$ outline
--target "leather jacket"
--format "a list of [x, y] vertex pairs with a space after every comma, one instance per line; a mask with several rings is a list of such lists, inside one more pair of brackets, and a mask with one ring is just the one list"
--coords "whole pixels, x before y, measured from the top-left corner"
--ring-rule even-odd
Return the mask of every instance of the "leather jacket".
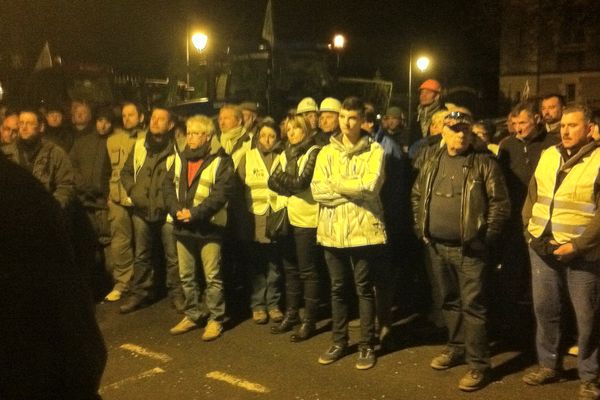
[[[510, 214], [510, 204], [504, 177], [497, 163], [490, 154], [474, 150], [472, 146], [467, 150], [465, 163], [463, 167], [463, 176], [460, 229], [462, 247], [480, 250], [494, 244], [498, 239], [504, 224]], [[429, 209], [433, 183], [438, 170], [442, 153], [448, 151], [444, 145], [428, 160], [424, 164], [412, 189], [411, 199], [416, 235], [426, 243], [431, 241], [428, 230], [429, 222]]]

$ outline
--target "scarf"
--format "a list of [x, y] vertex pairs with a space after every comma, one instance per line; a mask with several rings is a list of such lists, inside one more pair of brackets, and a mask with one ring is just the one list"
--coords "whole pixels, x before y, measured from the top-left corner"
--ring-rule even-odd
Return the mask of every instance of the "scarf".
[[245, 131], [242, 126], [240, 126], [230, 130], [226, 132], [222, 132], [220, 139], [221, 145], [227, 154], [230, 156], [234, 147], [238, 141], [245, 133]]

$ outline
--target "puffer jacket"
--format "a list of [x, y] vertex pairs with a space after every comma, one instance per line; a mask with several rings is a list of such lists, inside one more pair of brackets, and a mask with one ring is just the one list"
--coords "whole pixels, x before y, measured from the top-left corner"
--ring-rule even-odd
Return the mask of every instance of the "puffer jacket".
[[326, 247], [344, 248], [383, 244], [387, 241], [383, 217], [383, 209], [379, 194], [384, 181], [384, 149], [365, 132], [361, 132], [362, 136], [353, 148], [347, 149], [342, 142], [341, 134], [332, 137], [329, 145], [325, 146], [318, 155], [311, 187], [314, 198], [320, 205], [317, 233], [317, 242]]
[[[472, 147], [467, 150], [465, 163], [463, 167], [463, 178], [460, 227], [461, 235], [461, 243], [464, 248], [471, 247], [477, 251], [484, 246], [494, 244], [499, 238], [502, 229], [510, 214], [510, 204], [504, 177], [497, 162], [490, 153], [477, 151]], [[441, 157], [448, 149], [444, 145], [429, 159], [425, 161], [413, 186], [411, 198], [416, 235], [428, 244], [430, 240], [428, 231], [429, 219], [429, 208], [432, 192], [433, 183], [438, 170]]]

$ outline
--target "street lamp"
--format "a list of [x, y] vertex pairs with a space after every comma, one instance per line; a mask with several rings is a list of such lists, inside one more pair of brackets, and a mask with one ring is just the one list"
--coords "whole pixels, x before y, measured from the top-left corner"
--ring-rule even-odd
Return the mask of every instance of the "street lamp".
[[[413, 62], [412, 45], [409, 50], [409, 65], [408, 100], [408, 113], [407, 111], [408, 119], [408, 130], [410, 134], [412, 125], [412, 72]], [[416, 65], [419, 70], [423, 72], [429, 67], [430, 61], [429, 57], [424, 56], [420, 56], [416, 61]]]
[[186, 33], [186, 81], [187, 87], [189, 90], [190, 82], [190, 38], [194, 47], [198, 52], [202, 52], [206, 47], [208, 43], [208, 36], [201, 32], [196, 32], [191, 35], [190, 36], [189, 27]]
[[336, 61], [336, 72], [339, 68], [340, 60], [340, 54], [343, 49], [344, 48], [346, 39], [345, 38], [342, 34], [336, 34], [333, 39], [333, 48], [336, 53], [337, 58]]

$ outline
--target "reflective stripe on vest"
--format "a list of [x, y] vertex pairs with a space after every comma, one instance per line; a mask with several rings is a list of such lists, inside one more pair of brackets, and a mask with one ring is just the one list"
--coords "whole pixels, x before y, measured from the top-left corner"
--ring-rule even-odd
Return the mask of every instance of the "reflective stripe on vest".
[[264, 215], [270, 207], [276, 212], [286, 206], [287, 202], [287, 197], [283, 196], [278, 196], [277, 193], [269, 189], [267, 183], [270, 175], [276, 168], [279, 164], [279, 158], [275, 157], [270, 173], [267, 169], [258, 149], [254, 148], [246, 153], [246, 171], [245, 182], [246, 188], [245, 193], [249, 211], [256, 215]]
[[[214, 186], [219, 165], [221, 161], [221, 157], [216, 157], [205, 167], [200, 176], [199, 180], [193, 200], [192, 205], [196, 207], [209, 196], [213, 186]], [[179, 191], [182, 167], [182, 161], [179, 155], [176, 152], [174, 164], [174, 179], [175, 189], [178, 200], [179, 200]], [[224, 227], [227, 223], [227, 204], [211, 218], [210, 222], [215, 225]], [[187, 181], [187, 175], [185, 178]]]
[[[313, 228], [317, 227], [319, 206], [317, 202], [313, 199], [310, 187], [298, 194], [289, 197], [287, 206], [288, 208], [288, 215], [291, 225], [299, 227]], [[298, 160], [298, 176], [302, 173], [308, 161], [309, 155], [314, 151], [320, 148], [319, 146], [311, 146]], [[281, 152], [280, 161], [284, 171], [287, 164], [287, 160], [284, 152]]]
[[[569, 170], [555, 194], [554, 189], [556, 184], [557, 172], [562, 164], [562, 157], [557, 147], [552, 147], [543, 152], [535, 172], [538, 198], [532, 209], [532, 216], [528, 225], [528, 231], [534, 237], [540, 237], [551, 219], [552, 223], [552, 233], [555, 240], [560, 243], [566, 243], [580, 236], [585, 230], [594, 216], [596, 209], [594, 199], [594, 185], [600, 166], [600, 149], [595, 150], [586, 156]], [[552, 216], [549, 215], [552, 208]]]
[[[146, 132], [139, 132], [134, 146], [133, 164], [134, 176], [134, 183], [137, 179], [137, 176], [145, 161], [147, 155], [147, 151], [145, 146]], [[175, 160], [175, 154], [170, 154], [166, 160], [166, 170], [168, 171], [172, 167]]]

